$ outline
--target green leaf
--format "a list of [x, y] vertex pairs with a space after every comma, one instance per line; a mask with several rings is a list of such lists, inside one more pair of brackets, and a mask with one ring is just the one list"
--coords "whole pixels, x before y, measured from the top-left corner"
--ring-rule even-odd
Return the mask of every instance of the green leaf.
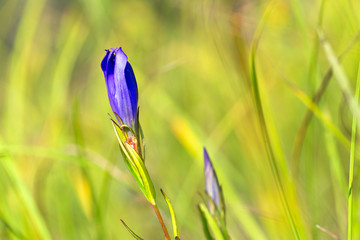
[[[349, 170], [348, 191], [348, 239], [352, 239], [353, 235], [353, 229], [357, 225], [353, 224], [353, 220], [355, 220], [355, 219], [352, 213], [357, 211], [354, 209], [356, 211], [353, 211], [353, 185], [354, 175], [355, 153], [356, 141], [357, 133], [356, 120], [355, 116], [353, 116], [352, 129], [351, 146], [350, 151]], [[359, 100], [360, 90], [360, 62], [358, 68], [358, 73], [356, 83], [356, 87], [355, 96], [357, 102]]]
[[112, 121], [112, 124], [118, 140], [125, 163], [127, 166], [130, 172], [133, 176], [138, 185], [143, 193], [146, 195], [143, 182], [138, 170], [136, 166], [133, 162], [130, 157], [130, 155], [124, 145], [123, 141], [125, 141], [125, 137], [123, 133], [117, 124]]
[[132, 146], [125, 142], [124, 145], [126, 149], [130, 155], [131, 159], [137, 168], [141, 179], [144, 185], [144, 189], [145, 191], [144, 193], [147, 199], [150, 203], [154, 205], [155, 204], [156, 194], [153, 184], [146, 168], [146, 167], [143, 162], [138, 153], [132, 147]]
[[[226, 240], [226, 239], [223, 234], [216, 221], [209, 211], [207, 207], [202, 203], [199, 205], [199, 209], [202, 215], [202, 218], [204, 218], [207, 225], [211, 230], [211, 231], [214, 235], [216, 240]], [[211, 239], [213, 238], [208, 238]]]
[[170, 200], [162, 189], [160, 189], [163, 196], [165, 200], [168, 205], [171, 216], [172, 223], [173, 229], [173, 233], [175, 238], [177, 238], [179, 235], [178, 225], [177, 222], [174, 209], [170, 201]]
[[124, 221], [120, 219], [123, 224], [125, 227], [135, 239], [140, 240], [144, 240], [144, 239], [140, 237], [133, 231], [128, 227]]
[[152, 182], [143, 161], [139, 155], [132, 146], [129, 145], [126, 141], [126, 137], [123, 132], [117, 124], [112, 120], [112, 124], [116, 134], [121, 150], [123, 154], [125, 163], [138, 184], [140, 188], [149, 202], [154, 205], [155, 203], [156, 193]]
[[331, 120], [319, 107], [314, 101], [301, 90], [300, 89], [295, 87], [294, 85], [288, 84], [288, 85], [296, 97], [313, 113], [328, 130], [332, 132], [332, 133], [342, 144], [348, 148], [349, 148], [350, 144], [349, 141], [343, 134], [339, 129]]
[[[255, 61], [257, 43], [258, 39], [254, 42], [251, 51], [250, 58], [251, 82], [254, 100], [260, 125], [262, 137], [266, 150], [272, 174], [273, 174], [279, 194], [282, 206], [285, 213], [291, 229], [294, 239], [298, 240], [301, 239], [294, 219], [292, 211], [295, 211], [295, 209], [290, 209], [286, 194], [285, 193], [282, 180], [280, 177], [280, 173], [278, 163], [282, 164], [282, 173], [287, 177], [286, 165], [282, 156], [282, 153], [279, 159], [279, 154], [275, 154], [280, 152], [280, 147], [276, 148], [277, 144], [274, 144], [271, 137], [271, 131], [270, 131], [272, 127], [268, 128], [268, 123], [265, 118], [264, 110], [260, 92], [256, 66]], [[275, 134], [275, 131], [272, 131], [273, 135]], [[278, 161], [281, 160], [281, 162]]]
[[207, 221], [205, 215], [201, 209], [199, 205], [198, 207], [203, 227], [203, 230], [207, 240], [214, 240], [214, 239], [211, 235]]
[[5, 218], [5, 216], [4, 218], [1, 212], [0, 213], [0, 223], [2, 223], [8, 231], [15, 235], [18, 239], [26, 239], [26, 238], [20, 231], [15, 229]]
[[319, 28], [318, 32], [319, 38], [322, 44], [327, 58], [333, 70], [334, 75], [344, 96], [344, 97], [348, 104], [350, 109], [357, 120], [358, 125], [359, 124], [360, 118], [360, 110], [359, 105], [354, 95], [354, 91], [352, 89], [349, 81], [347, 76], [346, 76], [345, 72], [333, 50], [331, 46], [327, 40], [325, 38], [323, 33]]

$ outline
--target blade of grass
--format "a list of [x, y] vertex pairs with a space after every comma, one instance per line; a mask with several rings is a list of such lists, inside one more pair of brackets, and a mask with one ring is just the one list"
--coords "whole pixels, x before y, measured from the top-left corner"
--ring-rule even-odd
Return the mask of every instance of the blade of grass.
[[338, 224], [340, 232], [339, 235], [344, 237], [346, 230], [346, 226], [342, 223], [346, 222], [346, 218], [344, 212], [343, 206], [345, 205], [346, 193], [346, 185], [344, 172], [345, 172], [340, 159], [335, 140], [329, 130], [327, 129], [325, 133], [325, 142], [328, 154], [330, 167], [330, 179], [331, 179], [334, 196], [335, 207], [337, 224]]
[[[294, 178], [297, 179], [298, 172], [299, 166], [299, 159], [303, 142], [312, 116], [312, 112], [308, 110], [304, 119], [298, 130], [295, 140], [293, 153], [291, 162], [292, 172], [294, 174]], [[318, 65], [320, 42], [314, 37], [313, 44], [313, 48], [311, 52], [310, 59], [308, 74], [308, 84], [311, 89], [311, 93], [313, 90], [313, 86], [315, 89], [315, 84], [317, 83], [318, 77]], [[322, 0], [320, 6], [317, 22], [317, 26], [320, 27], [322, 26], [324, 11], [324, 7], [327, 0]], [[313, 33], [316, 34], [316, 32]]]
[[251, 54], [250, 58], [250, 62], [252, 81], [254, 98], [259, 118], [262, 135], [271, 169], [273, 175], [278, 189], [282, 205], [289, 223], [294, 239], [300, 239], [300, 237], [294, 220], [291, 212], [284, 192], [283, 185], [281, 181], [278, 168], [276, 162], [277, 162], [275, 156], [268, 131], [261, 101], [260, 94], [258, 87], [258, 81], [256, 72], [255, 59], [255, 46], [254, 44]]
[[5, 226], [6, 229], [14, 235], [15, 235], [17, 239], [26, 239], [23, 233], [22, 233], [18, 230], [16, 229], [3, 217], [1, 213], [0, 214], [0, 223]]
[[336, 143], [331, 135], [329, 130], [328, 129], [325, 135], [326, 135], [326, 144], [330, 161], [330, 167], [333, 175], [332, 178], [336, 183], [336, 188], [340, 188], [340, 192], [343, 196], [346, 192], [346, 188], [345, 177], [344, 172], [345, 172], [341, 162], [337, 148]]
[[206, 240], [214, 240], [214, 239], [211, 235], [207, 221], [205, 215], [201, 209], [199, 205], [198, 207], [199, 211], [201, 220], [203, 227], [204, 235], [205, 233]]
[[46, 240], [50, 240], [51, 238], [50, 234], [44, 220], [35, 204], [34, 200], [28, 190], [18, 173], [15, 167], [11, 158], [7, 156], [3, 156], [1, 159], [1, 165], [4, 169], [7, 174], [8, 180], [12, 185], [12, 189], [16, 194], [23, 205], [27, 215], [31, 221], [29, 221], [33, 227], [32, 229], [34, 236], [32, 236], [36, 239]]
[[162, 189], [160, 189], [163, 196], [169, 208], [170, 214], [171, 214], [171, 218], [172, 222], [173, 230], [174, 237], [178, 237], [179, 235], [178, 225], [177, 222], [174, 209], [170, 201], [170, 200]]
[[135, 239], [139, 240], [143, 240], [143, 238], [139, 237], [134, 231], [129, 228], [125, 222], [121, 219], [120, 219], [123, 224], [125, 227]]
[[11, 54], [8, 77], [8, 85], [6, 93], [6, 101], [4, 122], [4, 126], [16, 126], [15, 128], [9, 127], [5, 128], [8, 141], [15, 142], [19, 142], [23, 140], [23, 136], [26, 124], [25, 125], [26, 114], [25, 99], [28, 80], [26, 75], [27, 71], [26, 70], [28, 66], [30, 58], [34, 57], [31, 52], [33, 41], [37, 26], [39, 25], [39, 20], [45, 4], [46, 0], [40, 0], [38, 1], [27, 1], [19, 24], [14, 42], [14, 47]]
[[218, 225], [217, 225], [216, 221], [209, 211], [205, 205], [201, 203], [199, 206], [199, 208], [203, 217], [206, 219], [207, 225], [211, 230], [212, 234], [213, 233], [216, 240], [226, 240], [226, 238], [224, 237], [222, 232]]
[[323, 113], [312, 99], [308, 96], [302, 91], [298, 88], [297, 88], [292, 84], [288, 82], [287, 83], [290, 88], [298, 99], [303, 102], [304, 105], [321, 121], [326, 128], [330, 130], [333, 134], [342, 144], [348, 148], [350, 147], [350, 142], [330, 119]]
[[[352, 140], [352, 147], [350, 153], [350, 169], [349, 178], [348, 207], [348, 239], [352, 239], [352, 196], [353, 172], [353, 167], [352, 165], [354, 161], [355, 142], [356, 126], [360, 124], [360, 111], [358, 101], [358, 91], [357, 96], [353, 96], [353, 92], [350, 85], [349, 81], [346, 75], [344, 70], [340, 64], [338, 59], [335, 54], [331, 46], [327, 41], [324, 36], [323, 32], [319, 28], [318, 32], [319, 38], [322, 43], [326, 56], [329, 62], [333, 69], [335, 77], [337, 81], [347, 103], [353, 115]], [[358, 82], [357, 87], [358, 89]]]
[[328, 230], [324, 228], [319, 225], [316, 225], [316, 228], [328, 235], [332, 238], [338, 240], [340, 240], [340, 238], [336, 235]]
[[266, 20], [272, 9], [271, 2], [265, 12], [257, 28], [252, 45], [250, 55], [250, 67], [251, 83], [254, 101], [256, 106], [259, 121], [263, 140], [266, 150], [267, 155], [271, 169], [272, 174], [276, 183], [277, 188], [280, 196], [282, 206], [289, 224], [294, 239], [301, 239], [291, 211], [290, 210], [289, 204], [284, 192], [284, 188], [282, 183], [277, 165], [278, 161], [274, 152], [273, 144], [270, 137], [268, 128], [264, 113], [263, 104], [261, 100], [259, 87], [256, 67], [255, 60], [256, 51], [261, 35], [263, 31]]
[[[353, 220], [352, 222], [353, 214], [353, 187], [354, 169], [355, 159], [355, 155], [356, 135], [357, 137], [356, 130], [357, 132], [356, 125], [356, 117], [354, 116], [353, 115], [352, 126], [351, 146], [350, 150], [349, 171], [348, 195], [348, 240], [352, 240], [352, 236]], [[356, 89], [355, 98], [358, 103], [360, 91], [360, 64], [359, 62], [358, 71], [358, 72], [356, 84]]]
[[[308, 126], [309, 125], [312, 118], [314, 112], [309, 108], [306, 113], [302, 121], [297, 134], [292, 155], [294, 168], [297, 168], [302, 146], [304, 141]], [[331, 65], [329, 68], [322, 79], [320, 87], [318, 89], [312, 98], [312, 102], [314, 102], [314, 104], [318, 104], [320, 101], [328, 86], [333, 75], [333, 71]], [[339, 60], [341, 60], [358, 41], [358, 40], [360, 36], [360, 30], [356, 35], [349, 43], [343, 51], [339, 56]], [[294, 170], [295, 174], [298, 170]]]
[[328, 61], [333, 69], [335, 78], [336, 79], [341, 90], [344, 95], [344, 97], [352, 113], [356, 118], [357, 120], [357, 124], [359, 124], [360, 116], [360, 110], [359, 105], [356, 99], [353, 95], [353, 91], [352, 90], [348, 79], [343, 68], [342, 67], [329, 42], [326, 40], [324, 35], [321, 29], [319, 29], [318, 32], [319, 38], [322, 44]]

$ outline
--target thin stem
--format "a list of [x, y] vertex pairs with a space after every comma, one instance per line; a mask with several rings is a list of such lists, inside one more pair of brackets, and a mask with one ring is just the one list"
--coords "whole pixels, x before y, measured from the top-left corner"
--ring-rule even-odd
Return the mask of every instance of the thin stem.
[[166, 227], [166, 225], [165, 225], [159, 210], [156, 204], [152, 205], [154, 210], [161, 225], [164, 232], [165, 236], [167, 240], [171, 240], [171, 238]]
[[[353, 174], [354, 170], [355, 154], [356, 134], [356, 120], [357, 122], [356, 116], [353, 116], [352, 129], [351, 145], [350, 152], [349, 176], [348, 197], [348, 240], [352, 240], [352, 213], [353, 185]], [[359, 64], [357, 81], [355, 97], [357, 101], [359, 99], [360, 85], [360, 64]]]

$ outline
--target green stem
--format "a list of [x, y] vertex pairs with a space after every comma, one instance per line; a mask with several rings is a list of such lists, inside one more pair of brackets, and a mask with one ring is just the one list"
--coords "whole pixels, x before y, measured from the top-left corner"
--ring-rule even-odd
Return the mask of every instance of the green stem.
[[155, 212], [159, 221], [164, 232], [165, 236], [167, 240], [171, 240], [171, 238], [166, 227], [166, 225], [165, 225], [159, 210], [156, 204], [152, 205]]
[[[353, 174], [354, 170], [355, 154], [356, 133], [356, 120], [357, 122], [356, 116], [353, 116], [352, 127], [352, 134], [351, 141], [350, 154], [349, 175], [348, 196], [348, 240], [352, 240], [352, 210], [353, 200], [352, 202], [353, 196]], [[358, 102], [359, 97], [360, 87], [360, 63], [359, 63], [357, 80], [355, 97]]]

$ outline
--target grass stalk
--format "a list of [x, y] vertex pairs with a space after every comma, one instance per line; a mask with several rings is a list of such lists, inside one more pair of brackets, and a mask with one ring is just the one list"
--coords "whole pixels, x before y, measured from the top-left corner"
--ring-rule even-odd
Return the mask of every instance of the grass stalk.
[[277, 188], [280, 196], [282, 206], [289, 224], [294, 239], [298, 240], [301, 239], [291, 211], [289, 205], [288, 201], [285, 195], [283, 184], [281, 180], [279, 170], [277, 164], [277, 159], [272, 142], [270, 137], [269, 130], [266, 123], [265, 116], [261, 99], [260, 94], [257, 75], [255, 60], [255, 56], [258, 43], [264, 28], [265, 23], [267, 18], [270, 14], [272, 10], [274, 1], [272, 1], [268, 6], [257, 28], [254, 39], [252, 45], [250, 55], [250, 69], [251, 83], [253, 96], [257, 111], [258, 118], [260, 123], [261, 132], [264, 143], [272, 174], [276, 183]]
[[[353, 190], [352, 192], [353, 186], [354, 167], [355, 159], [355, 155], [356, 135], [356, 122], [357, 120], [355, 115], [353, 116], [352, 125], [352, 133], [351, 140], [350, 155], [349, 170], [349, 174], [348, 195], [348, 240], [352, 240], [352, 225], [353, 227], [352, 220], [353, 198]], [[357, 80], [356, 85], [356, 89], [355, 98], [358, 102], [360, 90], [360, 63], [359, 63]]]
[[301, 239], [296, 226], [294, 219], [290, 210], [289, 205], [285, 196], [284, 189], [283, 185], [281, 181], [279, 171], [276, 163], [276, 159], [271, 142], [271, 141], [267, 127], [263, 109], [261, 100], [260, 95], [257, 76], [256, 72], [255, 59], [256, 45], [256, 41], [253, 46], [250, 59], [250, 63], [252, 82], [253, 91], [255, 103], [260, 123], [261, 131], [271, 169], [274, 178], [276, 183], [277, 189], [278, 189], [282, 205], [289, 223], [294, 239]]

